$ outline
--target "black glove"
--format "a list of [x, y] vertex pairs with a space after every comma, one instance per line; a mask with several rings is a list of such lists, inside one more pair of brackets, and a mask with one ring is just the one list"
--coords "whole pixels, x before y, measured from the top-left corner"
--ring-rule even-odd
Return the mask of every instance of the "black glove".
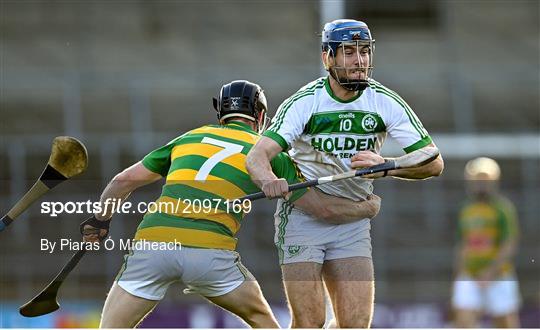
[[[83, 236], [95, 234], [98, 235], [100, 242], [108, 236], [111, 219], [104, 221], [97, 220], [94, 215], [80, 224], [80, 231]], [[105, 230], [105, 232], [102, 231]]]

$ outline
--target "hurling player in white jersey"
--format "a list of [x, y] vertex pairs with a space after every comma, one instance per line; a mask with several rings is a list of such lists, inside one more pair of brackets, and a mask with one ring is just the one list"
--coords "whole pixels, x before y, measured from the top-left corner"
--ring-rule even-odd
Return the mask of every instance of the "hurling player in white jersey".
[[[322, 34], [322, 61], [329, 74], [306, 85], [282, 103], [269, 128], [249, 154], [246, 162], [247, 168], [252, 178], [270, 198], [287, 196], [287, 181], [275, 177], [270, 166], [270, 160], [282, 150], [287, 150], [307, 178], [311, 179], [375, 165], [385, 161], [379, 154], [387, 133], [400, 144], [406, 153], [429, 146], [434, 146], [432, 140], [411, 108], [394, 92], [371, 78], [374, 43], [366, 23], [353, 20], [336, 20], [325, 25]], [[324, 285], [328, 290], [338, 327], [370, 327], [373, 306], [374, 284], [373, 264], [371, 258], [370, 219], [360, 219], [352, 223], [336, 225], [323, 223], [297, 209], [285, 199], [279, 199], [275, 217], [276, 227], [275, 240], [281, 264], [284, 284], [292, 315], [292, 327], [319, 328], [325, 323]], [[415, 169], [403, 169], [374, 174], [370, 179], [358, 178], [345, 180], [316, 187], [327, 194], [358, 200], [366, 199], [373, 192], [372, 179], [387, 175], [409, 179], [422, 179], [439, 175], [443, 169], [443, 161], [440, 157], [430, 163]]]

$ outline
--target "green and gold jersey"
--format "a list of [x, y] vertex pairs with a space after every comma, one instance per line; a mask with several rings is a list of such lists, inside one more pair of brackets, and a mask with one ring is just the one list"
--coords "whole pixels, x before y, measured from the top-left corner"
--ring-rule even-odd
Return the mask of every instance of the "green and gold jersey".
[[[208, 125], [190, 131], [144, 157], [142, 164], [151, 171], [166, 177], [166, 182], [154, 209], [146, 213], [138, 228], [135, 239], [164, 242], [178, 242], [185, 246], [234, 250], [237, 242], [235, 235], [239, 229], [245, 214], [239, 206], [227, 202], [258, 191], [258, 187], [252, 182], [245, 166], [245, 162], [247, 154], [260, 137], [246, 124], [239, 122], [232, 122], [226, 125]], [[302, 177], [292, 160], [284, 153], [280, 153], [271, 162], [272, 168], [277, 177], [286, 179], [289, 184], [300, 182]], [[301, 190], [293, 193], [290, 200], [294, 201], [302, 196], [307, 190]]]
[[[498, 253], [503, 242], [509, 239], [517, 237], [518, 233], [518, 226], [516, 213], [513, 204], [508, 200], [501, 197], [495, 197], [488, 201], [467, 201], [461, 211], [459, 219], [458, 232], [459, 237], [465, 249], [465, 271], [471, 276], [475, 277], [482, 271], [493, 263]], [[513, 271], [513, 267], [509, 261], [501, 266], [499, 270], [499, 275], [504, 275]]]

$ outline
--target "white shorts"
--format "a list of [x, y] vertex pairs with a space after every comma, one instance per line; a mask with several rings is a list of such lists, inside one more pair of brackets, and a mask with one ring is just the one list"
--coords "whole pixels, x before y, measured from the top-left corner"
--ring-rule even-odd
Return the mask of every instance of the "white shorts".
[[176, 281], [182, 281], [187, 287], [183, 293], [196, 293], [206, 297], [214, 297], [226, 294], [240, 286], [244, 281], [253, 277], [241, 263], [239, 254], [234, 251], [214, 249], [182, 247], [178, 250], [134, 250], [125, 255], [123, 265], [116, 279], [118, 285], [131, 294], [135, 296], [151, 300], [162, 300], [169, 286]]
[[454, 282], [453, 291], [452, 304], [454, 308], [459, 309], [483, 311], [493, 316], [503, 316], [518, 311], [520, 304], [519, 286], [517, 280], [514, 276], [509, 276], [495, 281], [491, 281], [488, 286], [483, 288], [473, 279], [467, 276], [461, 276]]
[[329, 224], [316, 219], [296, 208], [290, 203], [280, 199], [277, 205], [277, 209], [274, 215], [275, 223], [275, 234], [274, 241], [278, 251], [280, 264], [285, 264], [303, 262], [315, 262], [321, 264], [326, 260], [330, 260], [354, 257], [364, 257], [371, 258], [372, 248], [370, 234], [370, 219], [365, 219], [352, 223], [337, 225]]

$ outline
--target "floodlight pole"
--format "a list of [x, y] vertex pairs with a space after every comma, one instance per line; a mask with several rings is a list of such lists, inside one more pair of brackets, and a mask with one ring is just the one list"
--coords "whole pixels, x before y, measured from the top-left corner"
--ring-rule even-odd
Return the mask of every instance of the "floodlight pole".
[[[320, 12], [320, 18], [319, 31], [322, 31], [322, 27], [323, 27], [325, 23], [329, 22], [336, 19], [345, 18], [345, 0], [319, 0]], [[326, 76], [327, 72], [324, 68], [321, 62], [320, 67], [321, 76]]]

